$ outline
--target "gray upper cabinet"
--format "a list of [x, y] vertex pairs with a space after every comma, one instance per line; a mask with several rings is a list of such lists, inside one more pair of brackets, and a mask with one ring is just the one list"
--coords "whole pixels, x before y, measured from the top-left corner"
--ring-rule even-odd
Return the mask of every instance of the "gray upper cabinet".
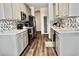
[[68, 3], [59, 3], [59, 7], [58, 5], [59, 11], [59, 15], [62, 16], [68, 16], [69, 12], [68, 14]]
[[68, 14], [68, 3], [56, 3], [55, 6], [55, 11], [56, 17], [57, 15], [62, 16], [67, 16]]
[[10, 3], [4, 3], [4, 15], [6, 19], [12, 19], [12, 4]]
[[21, 11], [25, 13], [25, 14], [29, 11], [26, 11], [26, 7], [28, 9], [23, 3], [0, 3], [0, 19], [6, 19], [13, 20], [18, 19], [16, 20], [21, 20]]
[[21, 5], [16, 3], [12, 3], [12, 9], [13, 15], [13, 19], [21, 20], [21, 6], [20, 8]]
[[4, 10], [3, 3], [0, 3], [0, 19], [4, 19], [5, 18], [4, 15], [4, 11], [3, 13]]
[[59, 15], [59, 4], [57, 2], [54, 6], [55, 10], [54, 13], [55, 11], [55, 16]]
[[69, 3], [69, 16], [79, 16], [79, 3]]
[[10, 19], [8, 20], [12, 19], [12, 10], [11, 3], [0, 3], [0, 19]]
[[79, 3], [57, 3], [56, 5], [55, 3], [56, 12], [55, 10], [56, 16], [58, 15], [61, 16], [79, 16]]

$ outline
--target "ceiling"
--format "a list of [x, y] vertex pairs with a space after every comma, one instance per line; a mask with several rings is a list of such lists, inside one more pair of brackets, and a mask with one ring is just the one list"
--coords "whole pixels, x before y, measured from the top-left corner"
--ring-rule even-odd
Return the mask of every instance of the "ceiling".
[[36, 8], [48, 7], [47, 6], [49, 5], [46, 3], [26, 3], [29, 7], [33, 7], [32, 6]]

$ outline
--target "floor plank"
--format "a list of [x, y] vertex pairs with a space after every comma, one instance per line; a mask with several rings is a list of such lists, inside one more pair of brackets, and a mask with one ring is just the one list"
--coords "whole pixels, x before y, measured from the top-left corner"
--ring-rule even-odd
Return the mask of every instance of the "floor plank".
[[[45, 41], [49, 40], [48, 39], [46, 36], [42, 35], [40, 34], [42, 33], [37, 33], [37, 37], [35, 38], [34, 39], [34, 40], [30, 46], [27, 47], [23, 55], [21, 56], [56, 56], [56, 54], [53, 48], [51, 47], [45, 47]], [[27, 48], [29, 47], [29, 49]], [[26, 51], [27, 50], [29, 51]]]

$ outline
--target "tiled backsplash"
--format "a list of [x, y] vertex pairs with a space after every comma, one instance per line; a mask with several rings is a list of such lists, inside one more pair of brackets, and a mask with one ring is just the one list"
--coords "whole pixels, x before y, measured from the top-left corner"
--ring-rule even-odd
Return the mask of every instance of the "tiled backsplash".
[[70, 18], [67, 20], [62, 20], [62, 25], [65, 27], [76, 27], [78, 25], [78, 21], [77, 23], [76, 18]]
[[13, 20], [1, 19], [0, 22], [0, 32], [6, 32], [11, 31], [15, 29], [17, 29], [17, 22], [19, 21]]
[[57, 22], [58, 23], [60, 23], [60, 27], [64, 27], [71, 28], [75, 30], [75, 29], [79, 29], [79, 17], [73, 17], [69, 18], [64, 18], [66, 19], [63, 18], [60, 22], [60, 19], [58, 19], [51, 21], [51, 25], [52, 25]]

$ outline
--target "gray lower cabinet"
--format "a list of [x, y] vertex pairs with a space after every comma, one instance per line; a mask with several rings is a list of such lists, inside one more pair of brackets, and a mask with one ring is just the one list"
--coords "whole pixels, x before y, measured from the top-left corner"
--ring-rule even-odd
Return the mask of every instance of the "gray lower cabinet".
[[22, 31], [22, 32], [14, 34], [8, 35], [9, 34], [5, 35], [0, 35], [0, 56], [19, 56], [28, 44], [28, 36], [27, 31]]
[[[59, 56], [78, 56], [79, 55], [79, 50], [78, 51], [79, 43], [78, 43], [79, 42], [79, 37], [78, 36], [79, 34], [76, 33], [76, 34], [75, 33], [56, 33], [56, 51]], [[76, 34], [77, 34], [77, 35]]]

